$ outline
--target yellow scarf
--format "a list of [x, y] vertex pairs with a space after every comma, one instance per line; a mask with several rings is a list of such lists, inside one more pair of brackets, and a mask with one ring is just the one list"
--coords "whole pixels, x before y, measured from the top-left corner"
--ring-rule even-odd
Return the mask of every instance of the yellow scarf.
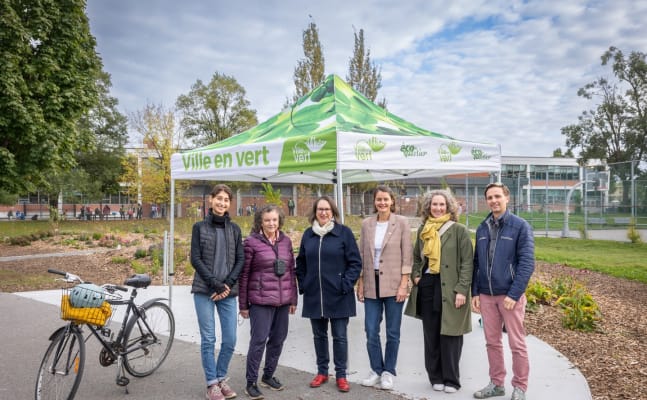
[[441, 242], [438, 232], [442, 225], [450, 219], [450, 214], [446, 214], [438, 218], [428, 217], [420, 234], [420, 238], [423, 242], [422, 254], [428, 258], [428, 264], [430, 272], [435, 274], [440, 272]]

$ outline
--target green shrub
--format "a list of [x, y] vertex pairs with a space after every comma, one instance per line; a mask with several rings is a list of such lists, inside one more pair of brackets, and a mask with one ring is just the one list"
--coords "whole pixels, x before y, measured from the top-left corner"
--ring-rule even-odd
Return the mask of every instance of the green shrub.
[[88, 242], [90, 239], [90, 235], [86, 232], [81, 232], [80, 234], [79, 232], [77, 239], [80, 241], [84, 242]]
[[23, 236], [19, 236], [11, 237], [9, 240], [10, 244], [12, 245], [25, 246], [29, 246], [31, 243], [31, 237], [27, 235], [21, 235]]
[[637, 243], [642, 243], [642, 239], [640, 233], [636, 228], [635, 223], [631, 223], [633, 224], [629, 226], [627, 233], [627, 237], [631, 242], [632, 243], [636, 244]]
[[148, 254], [147, 250], [142, 248], [137, 248], [134, 254], [134, 256], [136, 259], [140, 259], [146, 257]]
[[95, 240], [99, 240], [103, 237], [102, 233], [98, 232], [94, 232], [93, 234], [92, 232], [92, 239]]
[[537, 311], [542, 305], [551, 305], [554, 296], [550, 288], [540, 282], [535, 280], [530, 283], [527, 288], [525, 293], [527, 300], [527, 305], [526, 307], [528, 311], [533, 312]]
[[116, 257], [112, 257], [111, 261], [115, 264], [127, 264], [129, 263], [129, 259], [127, 257], [119, 256], [114, 256]]
[[138, 274], [142, 274], [147, 272], [147, 270], [146, 266], [142, 263], [136, 260], [132, 260], [131, 263], [131, 268]]
[[571, 276], [559, 276], [552, 279], [550, 283], [550, 287], [554, 296], [557, 298], [567, 295], [573, 292], [575, 288], [576, 284], [574, 280]]
[[563, 310], [562, 324], [565, 328], [586, 332], [591, 332], [597, 330], [597, 324], [601, 317], [598, 305], [592, 297], [590, 293], [587, 292], [583, 286], [578, 284], [574, 286], [571, 293], [560, 297], [556, 302]]

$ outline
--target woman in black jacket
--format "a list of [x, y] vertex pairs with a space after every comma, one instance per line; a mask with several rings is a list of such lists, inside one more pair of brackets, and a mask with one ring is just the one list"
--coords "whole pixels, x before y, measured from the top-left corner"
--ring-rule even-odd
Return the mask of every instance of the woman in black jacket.
[[[234, 398], [236, 394], [227, 383], [228, 367], [236, 344], [238, 277], [244, 265], [244, 252], [240, 227], [230, 220], [228, 211], [232, 197], [232, 190], [226, 185], [221, 184], [215, 186], [210, 195], [211, 208], [206, 218], [193, 226], [191, 246], [191, 262], [195, 272], [191, 291], [194, 295], [194, 301], [201, 338], [201, 359], [207, 385], [206, 400], [220, 400]], [[214, 349], [216, 341], [215, 328], [215, 310], [217, 308], [222, 337], [220, 349], [216, 362]]]

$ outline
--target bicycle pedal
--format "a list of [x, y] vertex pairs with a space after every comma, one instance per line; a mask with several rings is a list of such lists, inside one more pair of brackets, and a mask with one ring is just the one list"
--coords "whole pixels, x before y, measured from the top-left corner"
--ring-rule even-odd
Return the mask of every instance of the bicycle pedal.
[[124, 376], [123, 376], [116, 378], [116, 384], [120, 386], [127, 386], [129, 383], [129, 378]]

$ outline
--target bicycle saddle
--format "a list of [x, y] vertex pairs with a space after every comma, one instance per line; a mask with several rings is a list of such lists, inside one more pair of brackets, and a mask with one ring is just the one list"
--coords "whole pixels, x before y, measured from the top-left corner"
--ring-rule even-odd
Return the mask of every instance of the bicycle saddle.
[[148, 287], [151, 283], [151, 279], [149, 275], [145, 274], [135, 274], [128, 278], [127, 278], [124, 284], [135, 288], [144, 288]]

